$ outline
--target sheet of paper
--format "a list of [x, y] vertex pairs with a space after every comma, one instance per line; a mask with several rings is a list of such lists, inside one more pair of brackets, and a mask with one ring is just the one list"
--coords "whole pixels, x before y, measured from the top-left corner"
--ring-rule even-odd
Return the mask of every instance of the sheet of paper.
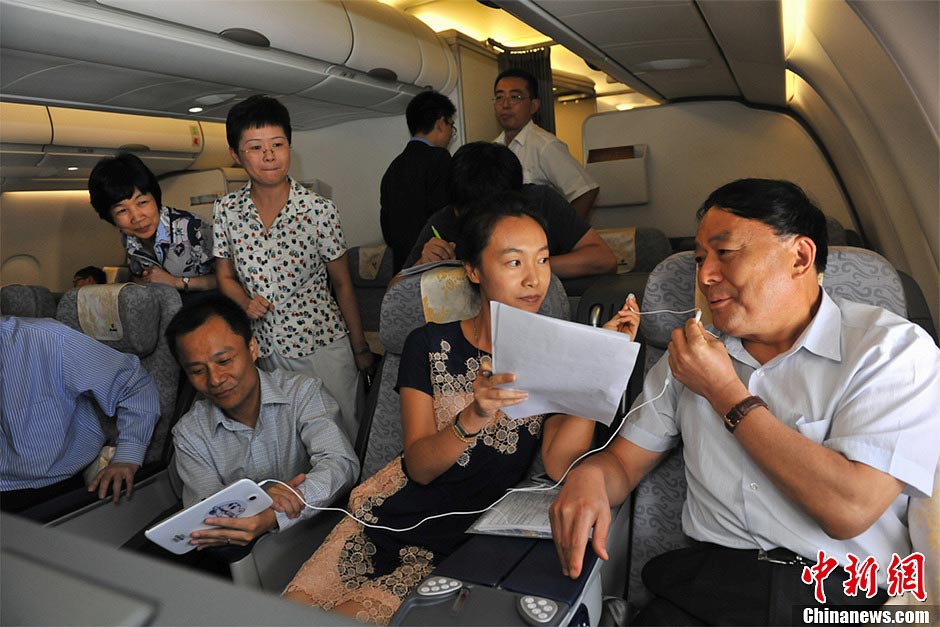
[[564, 413], [585, 417], [609, 425], [615, 416], [636, 361], [640, 346], [621, 333], [531, 313], [497, 302], [491, 302], [491, 313], [494, 373], [515, 373], [516, 379], [510, 387], [528, 392], [528, 399], [521, 404], [502, 408], [509, 417], [518, 418], [545, 413]]
[[548, 510], [558, 492], [558, 488], [551, 490], [516, 492], [507, 497], [492, 509], [485, 513], [469, 528], [467, 532], [479, 534], [551, 538], [551, 531]]

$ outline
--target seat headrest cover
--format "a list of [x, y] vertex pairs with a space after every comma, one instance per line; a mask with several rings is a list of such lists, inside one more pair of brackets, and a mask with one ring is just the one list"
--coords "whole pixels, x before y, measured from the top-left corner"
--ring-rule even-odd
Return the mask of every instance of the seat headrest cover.
[[617, 271], [618, 274], [632, 271], [636, 265], [637, 258], [636, 241], [636, 235], [637, 231], [635, 227], [623, 227], [621, 228], [599, 229], [598, 233], [611, 249], [616, 257], [618, 266]]
[[78, 289], [77, 302], [78, 322], [83, 333], [100, 341], [108, 341], [113, 342], [121, 340], [124, 334], [119, 311], [119, 294], [126, 284], [87, 285]]
[[480, 297], [467, 278], [465, 270], [461, 267], [440, 267], [421, 274], [421, 297], [425, 322], [445, 323], [469, 318], [477, 314], [480, 308]]
[[[160, 334], [161, 302], [155, 290], [135, 284], [118, 284], [113, 286], [109, 285], [88, 286], [78, 289], [73, 289], [66, 293], [60, 302], [57, 317], [60, 321], [77, 329], [82, 330], [79, 320], [78, 302], [80, 293], [93, 288], [112, 288], [118, 292], [117, 305], [122, 332], [122, 338], [111, 340], [100, 340], [109, 346], [119, 351], [134, 354], [142, 358], [151, 354], [157, 346]], [[94, 295], [93, 291], [89, 298]]]
[[366, 280], [374, 280], [378, 277], [384, 256], [388, 247], [384, 244], [370, 246], [362, 246], [358, 248], [358, 276]]

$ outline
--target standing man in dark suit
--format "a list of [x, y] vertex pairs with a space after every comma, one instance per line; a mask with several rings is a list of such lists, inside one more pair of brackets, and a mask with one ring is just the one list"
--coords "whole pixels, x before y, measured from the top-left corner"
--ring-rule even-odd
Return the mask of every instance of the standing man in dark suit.
[[393, 250], [394, 272], [400, 270], [421, 229], [429, 217], [448, 202], [447, 182], [450, 168], [450, 154], [446, 149], [455, 134], [454, 116], [457, 109], [446, 96], [434, 91], [426, 91], [414, 97], [406, 109], [406, 121], [412, 137], [401, 154], [393, 160], [382, 179], [381, 186], [381, 227], [384, 239]]

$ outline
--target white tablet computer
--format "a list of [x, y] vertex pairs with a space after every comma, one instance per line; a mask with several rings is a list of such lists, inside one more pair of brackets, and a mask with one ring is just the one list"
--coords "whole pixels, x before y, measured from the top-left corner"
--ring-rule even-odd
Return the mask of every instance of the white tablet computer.
[[254, 516], [271, 506], [273, 502], [269, 495], [253, 481], [248, 479], [242, 479], [235, 483], [161, 522], [145, 532], [147, 538], [164, 548], [176, 554], [184, 554], [197, 547], [190, 543], [192, 531], [197, 530], [214, 528], [204, 523], [205, 519], [210, 516], [237, 518]]

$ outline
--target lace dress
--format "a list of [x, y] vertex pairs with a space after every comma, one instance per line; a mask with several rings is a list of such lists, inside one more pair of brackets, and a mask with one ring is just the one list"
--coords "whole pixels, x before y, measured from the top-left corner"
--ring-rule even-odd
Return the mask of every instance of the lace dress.
[[[412, 530], [399, 533], [367, 528], [347, 517], [336, 526], [322, 545], [299, 571], [284, 592], [303, 592], [311, 604], [328, 610], [350, 600], [360, 604], [359, 621], [386, 625], [404, 598], [445, 557], [466, 540], [464, 533], [477, 516], [463, 515], [430, 520]], [[408, 479], [403, 457], [399, 456], [352, 492], [348, 509], [362, 520], [395, 528], [409, 527], [427, 516], [443, 512], [481, 509], [491, 503], [524, 477], [538, 449], [542, 415], [514, 420], [500, 413], [449, 469], [425, 486]], [[414, 331], [406, 341], [399, 371], [398, 387], [416, 388], [431, 395], [438, 430], [449, 429], [453, 417], [473, 399], [473, 386], [483, 355], [464, 338], [459, 322], [440, 325], [431, 323]]]

